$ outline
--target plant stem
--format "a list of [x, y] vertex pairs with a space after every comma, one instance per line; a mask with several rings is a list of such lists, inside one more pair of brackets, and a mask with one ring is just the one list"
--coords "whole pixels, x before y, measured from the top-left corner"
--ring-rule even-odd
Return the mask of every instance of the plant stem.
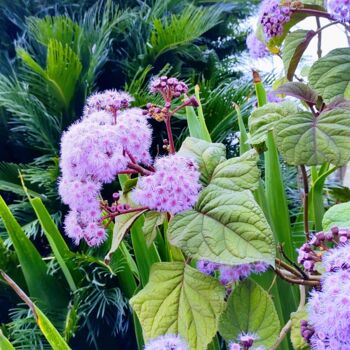
[[175, 153], [175, 149], [173, 137], [171, 127], [171, 116], [167, 116], [165, 119], [166, 128], [168, 137], [169, 147], [169, 152], [170, 154], [174, 154]]
[[322, 56], [322, 29], [324, 29], [325, 28], [321, 28], [320, 18], [318, 17], [316, 17], [317, 31], [318, 39], [317, 48], [317, 52], [318, 58], [321, 58]]
[[309, 211], [308, 206], [309, 202], [308, 204], [309, 189], [307, 172], [305, 166], [306, 165], [301, 165], [300, 167], [302, 175], [304, 191], [303, 197], [304, 215], [303, 221], [304, 223], [304, 230], [306, 239], [308, 242], [310, 238], [309, 227], [309, 218], [308, 213]]
[[144, 168], [138, 164], [131, 162], [128, 163], [128, 168], [134, 170], [142, 175], [146, 175], [145, 176], [153, 174], [153, 172]]
[[303, 14], [310, 15], [318, 17], [326, 18], [330, 20], [331, 20], [331, 15], [327, 12], [317, 10], [313, 9], [299, 8], [293, 10], [294, 13], [298, 13]]

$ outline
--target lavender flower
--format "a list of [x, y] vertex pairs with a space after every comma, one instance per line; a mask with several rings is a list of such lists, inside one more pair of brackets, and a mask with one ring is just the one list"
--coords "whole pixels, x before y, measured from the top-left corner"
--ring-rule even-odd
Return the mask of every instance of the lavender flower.
[[163, 97], [166, 102], [170, 102], [173, 98], [177, 98], [184, 94], [188, 93], [188, 86], [184, 82], [180, 81], [176, 78], [172, 77], [168, 78], [167, 76], [162, 76], [152, 80], [150, 84], [150, 91], [153, 93], [160, 93]]
[[226, 286], [230, 285], [233, 283], [247, 278], [253, 273], [259, 274], [264, 272], [268, 269], [269, 265], [263, 262], [259, 262], [248, 264], [242, 264], [233, 266], [231, 265], [219, 264], [204, 260], [199, 260], [197, 263], [197, 269], [201, 272], [208, 275], [213, 275], [217, 270], [219, 273], [219, 279], [220, 283]]
[[119, 171], [126, 169], [128, 160], [123, 154], [123, 148], [118, 137], [118, 130], [116, 126], [104, 127], [91, 127], [91, 124], [82, 122], [73, 124], [63, 135], [61, 143], [61, 160], [60, 164], [63, 176], [66, 178], [77, 178], [81, 180], [87, 180], [99, 181], [103, 183], [111, 182]]
[[168, 335], [161, 336], [154, 339], [153, 339], [147, 343], [144, 349], [145, 350], [187, 350], [189, 349], [187, 345], [184, 340], [180, 337], [176, 335], [172, 335], [168, 334]]
[[97, 182], [90, 181], [72, 180], [68, 180], [62, 177], [59, 182], [59, 193], [61, 197], [63, 202], [67, 205], [73, 210], [83, 211], [91, 209], [95, 209], [99, 208], [99, 203], [97, 197], [101, 189], [101, 184]]
[[267, 99], [269, 103], [278, 103], [283, 101], [283, 99], [278, 96], [277, 95], [273, 89], [271, 88], [269, 89], [267, 89]]
[[350, 1], [348, 0], [327, 0], [327, 8], [329, 13], [331, 14], [332, 18], [338, 21], [345, 22], [349, 22], [350, 20]]
[[238, 337], [238, 342], [231, 342], [229, 345], [229, 350], [264, 350], [264, 347], [262, 346], [257, 347], [253, 347], [254, 342], [260, 338], [255, 334], [253, 333], [241, 333]]
[[247, 47], [249, 51], [250, 56], [252, 59], [256, 59], [266, 57], [269, 53], [269, 52], [265, 45], [256, 37], [255, 33], [251, 33], [247, 36], [246, 43]]
[[151, 157], [149, 151], [152, 141], [152, 130], [142, 110], [138, 108], [133, 108], [125, 110], [119, 114], [117, 122], [117, 127], [118, 139], [124, 150], [129, 152], [137, 162], [141, 162], [145, 164], [151, 163]]
[[94, 112], [101, 111], [105, 111], [110, 112], [115, 115], [119, 110], [129, 107], [130, 103], [134, 99], [128, 93], [121, 91], [111, 90], [106, 90], [102, 92], [93, 94], [87, 99], [86, 104], [84, 110], [84, 115], [85, 117], [89, 115]]
[[154, 165], [156, 172], [151, 175], [141, 177], [138, 181], [137, 186], [132, 193], [132, 197], [135, 202], [142, 206], [146, 206], [153, 210], [175, 214], [179, 212], [191, 209], [197, 200], [200, 188], [199, 177], [200, 175], [197, 164], [192, 160], [176, 155], [168, 155], [170, 156], [158, 158]]
[[81, 212], [72, 210], [68, 214], [65, 218], [64, 224], [65, 232], [67, 236], [73, 239], [75, 244], [78, 245], [83, 238], [90, 246], [97, 246], [104, 242], [106, 238], [106, 233], [104, 227], [101, 226], [100, 221], [100, 217], [101, 213], [96, 210], [90, 210]]
[[265, 36], [267, 40], [268, 40], [274, 37], [282, 34], [284, 30], [284, 25], [290, 21], [291, 11], [289, 7], [283, 6], [279, 0], [266, 0], [261, 4], [260, 11], [260, 22], [262, 25]]
[[323, 263], [329, 272], [324, 274], [321, 283], [322, 290], [318, 291], [313, 291], [309, 300], [309, 322], [315, 333], [310, 338], [312, 349], [350, 349], [350, 297], [349, 293], [350, 287], [350, 282], [349, 255], [350, 245], [348, 244], [334, 249], [326, 253]]

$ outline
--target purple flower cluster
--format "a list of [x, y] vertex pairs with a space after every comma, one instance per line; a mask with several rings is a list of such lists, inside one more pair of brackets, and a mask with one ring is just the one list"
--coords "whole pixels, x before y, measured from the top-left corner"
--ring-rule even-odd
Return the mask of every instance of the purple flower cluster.
[[161, 76], [151, 81], [150, 88], [151, 93], [160, 93], [163, 97], [166, 102], [170, 102], [173, 98], [177, 98], [184, 94], [188, 93], [188, 86], [184, 82], [180, 81], [176, 78], [172, 77], [168, 78], [167, 76]]
[[253, 59], [257, 59], [266, 57], [269, 53], [269, 52], [265, 45], [256, 37], [255, 33], [251, 33], [247, 36], [246, 43], [247, 47], [249, 51], [250, 57]]
[[301, 335], [305, 341], [306, 343], [310, 343], [311, 339], [315, 332], [314, 328], [311, 326], [310, 326], [309, 322], [305, 320], [301, 320], [300, 323], [300, 329]]
[[284, 30], [284, 25], [290, 21], [291, 12], [290, 8], [281, 4], [280, 0], [266, 0], [261, 4], [260, 11], [260, 22], [262, 25], [265, 36], [267, 40], [268, 40], [274, 37], [282, 34]]
[[272, 88], [268, 88], [270, 89], [267, 89], [267, 99], [269, 103], [278, 103], [283, 101], [283, 99], [278, 96], [277, 95], [273, 89]]
[[314, 290], [311, 294], [308, 304], [309, 320], [310, 326], [314, 328], [315, 333], [310, 337], [310, 341], [312, 349], [327, 349], [346, 350], [350, 349], [350, 271], [349, 267], [350, 247], [348, 243], [328, 251], [325, 255], [323, 260], [323, 264], [327, 271], [323, 276], [321, 282], [321, 291]]
[[63, 135], [61, 142], [61, 155], [60, 164], [62, 175], [59, 184], [59, 192], [63, 202], [69, 206], [71, 210], [65, 219], [64, 225], [66, 234], [78, 245], [82, 238], [91, 246], [100, 245], [106, 238], [106, 233], [101, 221], [101, 211], [99, 194], [103, 184], [113, 181], [118, 173], [127, 170], [130, 161], [136, 162], [151, 163], [151, 158], [149, 153], [152, 137], [152, 131], [141, 109], [134, 108], [121, 111], [116, 119], [116, 111], [127, 107], [132, 98], [126, 93], [111, 90], [102, 94], [96, 94], [89, 98], [84, 118], [72, 125]]
[[144, 176], [139, 179], [136, 187], [132, 192], [132, 197], [135, 202], [142, 206], [146, 206], [153, 210], [175, 214], [192, 208], [197, 200], [199, 191], [201, 187], [199, 180], [200, 175], [197, 164], [192, 160], [176, 155], [171, 155], [164, 157], [160, 157], [154, 162], [155, 173], [148, 176]]
[[345, 22], [349, 22], [350, 20], [350, 0], [327, 0], [327, 9], [330, 14], [331, 14], [332, 18], [338, 21]]
[[222, 285], [228, 286], [235, 282], [242, 280], [247, 278], [253, 273], [259, 274], [264, 272], [268, 269], [269, 265], [263, 262], [259, 262], [248, 264], [234, 265], [236, 266], [214, 263], [209, 261], [203, 260], [199, 260], [197, 263], [197, 269], [201, 272], [208, 275], [214, 275], [217, 270], [219, 274], [219, 280]]
[[253, 347], [254, 342], [260, 338], [255, 334], [253, 333], [241, 333], [238, 337], [238, 342], [231, 342], [229, 345], [229, 350], [265, 350], [264, 346]]
[[89, 115], [92, 113], [100, 111], [106, 111], [115, 114], [120, 110], [129, 107], [130, 103], [134, 99], [127, 93], [122, 91], [112, 90], [106, 90], [102, 92], [93, 94], [87, 99], [86, 104], [84, 108], [84, 117]]
[[346, 229], [340, 229], [337, 227], [333, 227], [330, 231], [326, 232], [322, 231], [314, 234], [310, 241], [302, 245], [298, 250], [298, 263], [303, 265], [304, 269], [309, 272], [315, 271], [315, 264], [321, 262], [324, 258], [322, 257], [322, 253], [318, 249], [322, 247], [324, 250], [326, 242], [333, 242], [346, 243], [350, 238], [350, 230]]
[[176, 335], [172, 335], [168, 334], [168, 335], [161, 336], [154, 339], [153, 339], [147, 343], [144, 349], [145, 350], [188, 350], [188, 347], [185, 341], [180, 337]]

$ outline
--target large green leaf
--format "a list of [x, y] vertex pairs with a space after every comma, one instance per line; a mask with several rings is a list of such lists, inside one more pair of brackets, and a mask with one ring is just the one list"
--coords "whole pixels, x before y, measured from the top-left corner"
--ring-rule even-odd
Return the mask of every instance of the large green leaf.
[[0, 215], [6, 227], [6, 229], [12, 242], [19, 260], [27, 286], [29, 290], [30, 296], [38, 300], [38, 303], [48, 309], [55, 310], [65, 307], [68, 301], [66, 292], [57, 279], [47, 273], [47, 267], [35, 247], [23, 231], [18, 223], [13, 216], [2, 197], [0, 195]]
[[300, 29], [292, 32], [288, 34], [286, 38], [284, 43], [284, 47], [282, 53], [282, 58], [284, 65], [284, 69], [288, 80], [293, 80], [294, 74], [301, 58], [303, 54], [307, 48], [310, 42], [315, 35], [315, 32], [311, 30], [304, 30]]
[[212, 175], [210, 182], [210, 186], [216, 186], [222, 189], [233, 191], [254, 190], [258, 188], [260, 176], [260, 172], [257, 166], [258, 156], [255, 150], [250, 150], [240, 157], [231, 158], [217, 165]]
[[201, 174], [201, 180], [204, 184], [208, 184], [217, 165], [226, 159], [226, 149], [224, 145], [220, 143], [210, 143], [206, 141], [191, 137], [187, 137], [183, 143], [178, 153], [179, 155], [195, 159], [198, 162]]
[[170, 221], [168, 233], [168, 237], [171, 243], [180, 248], [188, 255], [196, 259], [206, 259], [215, 262], [233, 265], [258, 261], [264, 261], [274, 265], [274, 247], [272, 233], [261, 209], [255, 201], [253, 196], [249, 191], [235, 192], [222, 190], [209, 184], [201, 193], [194, 209], [178, 214]]
[[327, 231], [331, 229], [333, 226], [337, 226], [341, 228], [350, 228], [350, 202], [345, 203], [337, 204], [328, 209], [328, 210], [324, 215], [322, 222], [323, 230]]
[[251, 144], [260, 144], [266, 141], [268, 132], [273, 129], [276, 122], [281, 119], [297, 112], [297, 108], [294, 103], [288, 102], [284, 102], [282, 103], [273, 103], [267, 104], [254, 110], [249, 118], [248, 123], [249, 130], [250, 134], [250, 140], [249, 140]]
[[259, 338], [254, 342], [254, 346], [264, 346], [269, 349], [274, 343], [279, 335], [280, 327], [279, 319], [272, 300], [268, 293], [260, 286], [251, 280], [247, 280], [242, 282], [234, 289], [227, 302], [227, 308], [220, 318], [219, 327], [219, 331], [226, 341], [236, 340], [240, 333], [255, 333]]
[[278, 148], [287, 163], [293, 165], [321, 165], [326, 162], [339, 166], [346, 164], [350, 159], [350, 145], [349, 141], [350, 135], [350, 110], [338, 108], [322, 113], [317, 117], [309, 112], [301, 112], [282, 119], [275, 124], [274, 134]]
[[[35, 305], [32, 301], [16, 283], [7, 275], [3, 272], [1, 272], [2, 277], [4, 278], [9, 285], [28, 306], [29, 306], [38, 325], [43, 334], [51, 346], [53, 350], [71, 350], [71, 349], [51, 322], [41, 310], [40, 308]], [[60, 293], [58, 289], [57, 294]]]
[[143, 333], [146, 340], [165, 334], [180, 334], [187, 342], [191, 350], [204, 350], [217, 332], [218, 318], [223, 311], [225, 306], [224, 297], [224, 288], [219, 284], [217, 280], [209, 276], [203, 274], [182, 262], [173, 262], [171, 263], [159, 263], [152, 266], [150, 278], [149, 282], [143, 290], [130, 300], [132, 307], [138, 315], [143, 329]]
[[316, 90], [318, 94], [322, 96], [325, 102], [328, 103], [336, 97], [344, 97], [344, 94], [349, 85], [350, 79], [350, 48], [340, 48], [331, 51], [326, 55], [315, 62], [310, 70], [309, 77], [309, 81], [312, 88]]

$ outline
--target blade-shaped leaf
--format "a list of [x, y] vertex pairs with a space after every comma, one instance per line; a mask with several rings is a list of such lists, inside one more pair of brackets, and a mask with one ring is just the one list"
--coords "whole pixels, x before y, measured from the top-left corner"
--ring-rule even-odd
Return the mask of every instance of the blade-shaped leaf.
[[219, 284], [217, 280], [209, 276], [204, 275], [191, 267], [181, 262], [173, 262], [171, 263], [160, 263], [152, 265], [150, 279], [145, 288], [130, 300], [132, 306], [139, 318], [143, 329], [143, 333], [146, 340], [168, 333], [173, 334], [180, 334], [186, 341], [192, 350], [204, 350], [217, 332], [218, 318], [223, 311], [225, 306], [224, 297], [224, 288]]
[[[64, 289], [58, 281], [52, 276], [47, 274], [47, 266], [34, 246], [27, 236], [25, 234], [18, 223], [13, 216], [2, 197], [0, 195], [0, 215], [5, 224], [8, 233], [17, 254], [23, 273], [26, 282], [29, 290], [30, 296], [38, 300], [39, 303], [48, 309], [55, 310], [59, 309], [67, 305], [67, 296]], [[60, 293], [56, 293], [59, 289]]]
[[303, 83], [299, 82], [289, 82], [279, 87], [275, 91], [275, 93], [294, 97], [312, 104], [316, 104], [318, 99], [318, 94], [307, 85]]
[[163, 224], [163, 223], [166, 219], [166, 214], [164, 213], [156, 212], [152, 211], [145, 214], [145, 218], [144, 223], [142, 228], [146, 239], [147, 245], [150, 246], [153, 242], [156, 237], [158, 227]]
[[29, 199], [34, 210], [42, 228], [47, 238], [51, 248], [57, 261], [60, 266], [65, 277], [72, 291], [76, 291], [80, 277], [72, 262], [68, 260], [72, 255], [72, 254], [53, 220], [42, 202], [40, 198]]
[[168, 238], [172, 244], [180, 248], [188, 255], [196, 259], [206, 259], [214, 262], [232, 265], [259, 261], [263, 261], [274, 265], [274, 247], [272, 233], [261, 209], [255, 201], [253, 196], [249, 191], [235, 192], [224, 191], [210, 185], [201, 192], [201, 193], [194, 209], [176, 215], [169, 223]]
[[346, 164], [350, 159], [350, 145], [349, 141], [350, 135], [350, 114], [349, 110], [337, 108], [337, 109], [322, 113], [317, 117], [308, 112], [301, 112], [280, 120], [275, 125], [274, 134], [278, 148], [287, 163], [293, 165], [321, 165], [326, 162], [339, 166]]
[[30, 308], [39, 327], [45, 337], [51, 346], [53, 350], [71, 350], [71, 349], [54, 326], [46, 316], [32, 301], [16, 283], [7, 275], [3, 272], [1, 272], [2, 277], [4, 278], [9, 285], [18, 295]]
[[209, 143], [209, 142], [191, 137], [187, 137], [183, 143], [178, 153], [179, 155], [195, 159], [198, 162], [201, 174], [201, 180], [204, 184], [208, 184], [217, 165], [226, 159], [226, 149], [224, 145], [220, 143]]
[[279, 319], [272, 300], [268, 293], [260, 286], [251, 280], [246, 280], [235, 287], [227, 302], [227, 307], [220, 319], [219, 326], [219, 331], [226, 341], [237, 340], [239, 333], [252, 333], [257, 334], [258, 338], [254, 343], [254, 346], [263, 346], [268, 349], [273, 345], [279, 335], [280, 327]]
[[326, 55], [315, 62], [310, 70], [309, 77], [309, 82], [311, 86], [318, 94], [322, 96], [325, 102], [328, 103], [336, 97], [344, 97], [344, 94], [349, 85], [350, 79], [350, 48], [340, 48], [331, 51]]
[[9, 341], [3, 334], [0, 328], [0, 349], [5, 350], [15, 350], [15, 349], [11, 343]]
[[284, 47], [282, 53], [282, 58], [284, 65], [285, 72], [288, 80], [293, 80], [294, 74], [298, 65], [303, 54], [307, 48], [310, 42], [316, 33], [312, 30], [304, 30], [300, 29], [292, 32], [288, 34], [286, 38], [284, 43]]
[[257, 145], [262, 143], [266, 141], [267, 137], [267, 133], [274, 128], [275, 123], [279, 120], [289, 115], [297, 112], [297, 107], [293, 104], [289, 102], [284, 102], [282, 103], [270, 103], [258, 108], [254, 110], [249, 118], [248, 123], [250, 134], [250, 143]]
[[221, 163], [215, 168], [210, 181], [211, 186], [216, 186], [222, 189], [233, 191], [254, 190], [258, 188], [260, 176], [260, 172], [257, 166], [258, 155], [255, 150], [250, 150], [240, 157], [231, 158]]

